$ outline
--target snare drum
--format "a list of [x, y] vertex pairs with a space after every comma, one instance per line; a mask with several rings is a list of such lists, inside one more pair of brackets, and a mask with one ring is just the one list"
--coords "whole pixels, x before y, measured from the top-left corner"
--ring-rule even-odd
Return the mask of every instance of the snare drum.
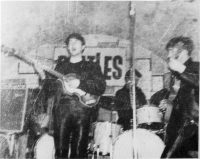
[[147, 106], [145, 105], [144, 107], [137, 109], [136, 113], [137, 115], [136, 114], [137, 121], [137, 125], [147, 123], [161, 123], [163, 120], [163, 115], [161, 111], [160, 111], [158, 107], [151, 106]]
[[120, 125], [114, 123], [106, 122], [97, 122], [95, 126], [94, 135], [94, 150], [100, 152], [101, 152], [102, 155], [105, 155], [110, 154], [111, 150], [111, 147], [115, 138], [121, 133], [121, 129], [122, 129]]
[[132, 134], [132, 130], [125, 131], [124, 133], [119, 136], [118, 137], [114, 143], [113, 153], [112, 155], [113, 159], [133, 159], [133, 151], [136, 151], [137, 153], [138, 158], [149, 158], [160, 159], [160, 158], [165, 146], [164, 143], [158, 136], [151, 132], [145, 129], [136, 129], [135, 140], [135, 144], [133, 145], [137, 148], [133, 148], [132, 140], [133, 142]]
[[164, 134], [162, 133], [160, 133], [162, 129], [163, 131], [164, 126], [163, 119], [163, 115], [161, 111], [160, 111], [158, 107], [149, 106], [145, 106], [137, 110], [137, 128], [141, 128], [146, 129], [154, 133], [163, 139], [164, 139]]

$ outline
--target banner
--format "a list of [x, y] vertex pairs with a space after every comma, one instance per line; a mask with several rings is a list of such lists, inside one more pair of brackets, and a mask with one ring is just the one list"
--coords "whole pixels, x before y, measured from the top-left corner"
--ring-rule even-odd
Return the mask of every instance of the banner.
[[124, 78], [126, 71], [126, 48], [99, 48], [93, 47], [95, 48], [89, 47], [84, 51], [83, 55], [83, 59], [84, 57], [86, 61], [93, 61], [99, 63], [100, 65], [105, 78], [108, 86], [123, 86], [124, 84]]

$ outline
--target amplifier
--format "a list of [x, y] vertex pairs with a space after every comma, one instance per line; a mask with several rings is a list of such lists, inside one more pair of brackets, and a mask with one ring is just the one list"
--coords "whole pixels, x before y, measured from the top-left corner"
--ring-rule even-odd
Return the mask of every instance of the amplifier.
[[25, 115], [27, 98], [28, 94], [28, 90], [26, 87], [26, 83], [25, 79], [3, 79], [5, 80], [1, 80], [1, 86], [0, 93], [1, 97], [0, 114], [0, 132], [21, 132], [23, 129]]

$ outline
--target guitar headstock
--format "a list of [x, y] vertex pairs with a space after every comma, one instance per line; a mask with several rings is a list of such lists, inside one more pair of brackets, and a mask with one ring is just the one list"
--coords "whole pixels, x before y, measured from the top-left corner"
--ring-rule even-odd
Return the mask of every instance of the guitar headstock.
[[4, 45], [1, 45], [1, 53], [2, 53], [6, 56], [15, 56], [19, 54], [19, 51], [17, 51], [13, 48], [8, 47]]

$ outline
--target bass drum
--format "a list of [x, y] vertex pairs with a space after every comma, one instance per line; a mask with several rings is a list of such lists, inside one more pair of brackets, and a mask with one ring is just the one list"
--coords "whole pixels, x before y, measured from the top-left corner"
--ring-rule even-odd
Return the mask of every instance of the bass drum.
[[[137, 151], [137, 155], [139, 159], [144, 158], [149, 158], [160, 159], [160, 158], [165, 146], [163, 142], [158, 136], [151, 132], [145, 129], [136, 129], [136, 133], [135, 136], [136, 136], [135, 140], [135, 144]], [[112, 157], [113, 155], [113, 159], [133, 159], [133, 145], [131, 141], [132, 141], [132, 130], [127, 130], [129, 131], [126, 131], [117, 138], [114, 144], [113, 152]]]
[[55, 159], [55, 150], [54, 141], [53, 137], [47, 134], [43, 134], [38, 140], [36, 143], [35, 147], [34, 148], [34, 158], [37, 159]]

